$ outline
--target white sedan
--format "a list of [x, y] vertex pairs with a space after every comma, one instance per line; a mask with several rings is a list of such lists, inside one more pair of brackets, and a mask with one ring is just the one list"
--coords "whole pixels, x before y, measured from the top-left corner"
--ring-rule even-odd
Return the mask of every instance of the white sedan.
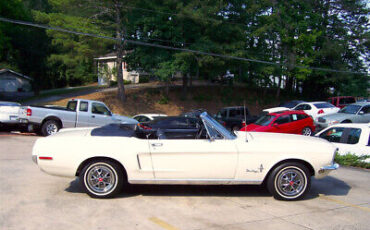
[[138, 114], [132, 117], [132, 118], [138, 121], [139, 122], [146, 122], [157, 119], [158, 118], [163, 117], [167, 117], [167, 115], [165, 114]]
[[316, 122], [317, 118], [325, 115], [337, 113], [340, 109], [329, 103], [324, 101], [317, 101], [315, 102], [304, 102], [297, 105], [290, 110], [297, 110], [304, 111], [307, 115], [311, 116]]
[[[36, 140], [33, 150], [32, 157], [42, 171], [52, 175], [72, 177], [78, 176], [85, 190], [90, 196], [101, 198], [111, 197], [118, 193], [127, 186], [126, 182], [133, 184], [251, 184], [259, 185], [265, 182], [269, 190], [277, 199], [294, 200], [302, 198], [309, 191], [311, 177], [321, 178], [325, 176], [332, 170], [338, 169], [338, 165], [333, 162], [336, 149], [332, 144], [325, 140], [318, 138], [286, 134], [266, 133], [253, 133], [241, 132], [236, 135], [231, 133], [205, 112], [200, 117], [197, 134], [194, 139], [169, 139], [163, 130], [138, 129], [131, 129], [124, 125], [114, 124], [98, 128], [88, 128], [66, 129], [54, 135]], [[141, 135], [145, 131], [147, 135]]]
[[[370, 123], [365, 124], [345, 123], [342, 124], [337, 124], [326, 128], [315, 135], [315, 136], [326, 139], [334, 144], [338, 148], [338, 152], [341, 156], [350, 153], [359, 156], [370, 155]], [[370, 158], [366, 161], [369, 162]]]

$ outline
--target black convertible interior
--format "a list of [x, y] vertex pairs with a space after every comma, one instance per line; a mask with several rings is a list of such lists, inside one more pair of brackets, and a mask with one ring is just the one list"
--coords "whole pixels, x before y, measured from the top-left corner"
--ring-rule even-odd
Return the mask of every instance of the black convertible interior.
[[93, 129], [90, 136], [96, 136], [119, 137], [136, 137], [142, 139], [207, 139], [207, 133], [205, 127], [202, 125], [197, 125], [197, 127], [183, 128], [158, 128], [146, 129], [142, 128], [138, 125], [120, 124], [111, 124], [104, 126]]

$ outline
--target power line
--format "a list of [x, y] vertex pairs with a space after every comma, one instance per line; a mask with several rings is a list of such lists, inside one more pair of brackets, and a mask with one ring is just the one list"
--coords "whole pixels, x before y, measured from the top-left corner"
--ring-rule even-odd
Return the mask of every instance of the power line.
[[[122, 39], [125, 41], [132, 44], [137, 45], [165, 49], [192, 53], [201, 55], [205, 55], [236, 60], [243, 61], [272, 65], [279, 66], [285, 66], [284, 64], [261, 60], [246, 58], [239, 57], [221, 54], [188, 49], [184, 48], [179, 48], [162, 45], [138, 41], [127, 39]], [[120, 41], [120, 39], [102, 35], [81, 32], [69, 30], [57, 27], [52, 27], [47, 25], [43, 25], [25, 21], [11, 19], [0, 17], [0, 21], [16, 24], [30, 26], [40, 28], [53, 30], [77, 35], [88, 36], [98, 38], [106, 39], [116, 41]], [[317, 67], [308, 67], [296, 65], [293, 65], [294, 67], [299, 68], [315, 70], [330, 72], [343, 73], [359, 74], [363, 74], [367, 75], [367, 73], [362, 72], [346, 71], [330, 69]]]

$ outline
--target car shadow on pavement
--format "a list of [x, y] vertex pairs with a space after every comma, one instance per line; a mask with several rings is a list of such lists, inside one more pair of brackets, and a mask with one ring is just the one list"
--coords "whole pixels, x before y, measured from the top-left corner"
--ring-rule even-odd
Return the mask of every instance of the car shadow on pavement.
[[312, 178], [311, 190], [310, 191], [305, 198], [306, 199], [312, 199], [318, 197], [319, 195], [334, 196], [344, 196], [348, 194], [351, 189], [351, 187], [345, 182], [336, 178], [331, 176], [327, 176], [327, 177], [320, 179], [318, 179]]
[[[265, 187], [261, 186], [249, 185], [129, 185], [124, 188], [124, 192], [117, 195], [116, 198], [131, 197], [142, 195], [143, 196], [223, 196], [227, 197], [256, 196], [271, 196]], [[84, 191], [80, 184], [79, 180], [77, 177], [75, 180], [71, 181], [69, 187], [66, 188], [65, 191], [73, 193], [84, 193]]]
[[[271, 196], [265, 186], [251, 185], [129, 185], [125, 187], [124, 192], [118, 194], [115, 198], [133, 197], [141, 195], [144, 196], [207, 196], [230, 197], [267, 197]], [[333, 195], [342, 196], [347, 195], [351, 187], [343, 181], [330, 176], [320, 179], [316, 179], [312, 178], [312, 184], [310, 192], [305, 196], [304, 200], [307, 200], [316, 198], [320, 195]], [[69, 186], [64, 190], [72, 193], [85, 193], [79, 182], [78, 177], [75, 180], [71, 181]]]

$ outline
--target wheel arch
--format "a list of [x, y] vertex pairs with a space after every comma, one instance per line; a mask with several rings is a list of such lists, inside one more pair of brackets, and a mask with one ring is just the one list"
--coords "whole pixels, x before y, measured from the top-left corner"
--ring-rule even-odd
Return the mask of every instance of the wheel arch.
[[49, 116], [45, 118], [44, 118], [42, 122], [41, 123], [40, 127], [41, 127], [45, 124], [44, 123], [50, 120], [53, 120], [57, 122], [59, 126], [60, 129], [63, 128], [63, 123], [59, 117], [53, 116]]
[[120, 166], [123, 173], [127, 180], [127, 172], [125, 168], [120, 161], [117, 160], [113, 158], [101, 156], [96, 156], [98, 157], [92, 157], [85, 160], [81, 163], [80, 164], [77, 169], [75, 175], [76, 176], [78, 177], [80, 174], [80, 173], [87, 164], [93, 161], [102, 160], [108, 160], [114, 162]]
[[289, 162], [300, 163], [307, 167], [307, 168], [309, 171], [311, 176], [313, 176], [315, 175], [315, 171], [312, 165], [306, 161], [301, 159], [292, 158], [290, 159], [286, 159], [278, 162], [273, 165], [269, 170], [264, 179], [262, 184], [265, 184], [268, 179], [270, 175], [274, 169], [282, 164]]

